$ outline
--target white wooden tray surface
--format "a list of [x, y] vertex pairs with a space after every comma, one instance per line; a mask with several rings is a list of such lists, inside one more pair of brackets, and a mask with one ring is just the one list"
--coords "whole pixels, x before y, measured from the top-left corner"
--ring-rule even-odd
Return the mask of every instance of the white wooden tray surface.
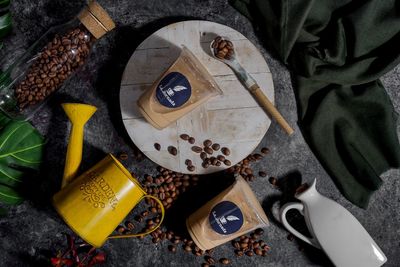
[[[149, 158], [156, 163], [171, 170], [184, 173], [203, 174], [215, 172], [229, 167], [223, 164], [219, 167], [211, 166], [205, 169], [201, 165], [202, 161], [197, 153], [191, 150], [192, 145], [178, 137], [185, 132], [196, 139], [195, 145], [202, 146], [202, 142], [207, 139], [229, 148], [232, 153], [227, 157], [233, 165], [240, 161], [253, 151], [262, 139], [269, 127], [271, 122], [269, 118], [251, 95], [238, 80], [230, 68], [207, 54], [209, 44], [218, 34], [228, 38], [233, 42], [238, 60], [243, 66], [256, 80], [265, 94], [273, 103], [274, 97], [274, 88], [271, 74], [267, 64], [258, 49], [245, 37], [240, 33], [233, 29], [223, 25], [206, 21], [186, 21], [172, 24], [160, 29], [142, 42], [132, 55], [125, 69], [122, 79], [120, 93], [120, 102], [122, 118], [125, 126], [130, 137], [137, 147]], [[175, 60], [178, 56], [183, 44], [193, 52], [213, 76], [224, 94], [216, 97], [194, 110], [163, 130], [157, 130], [148, 123], [139, 112], [136, 102], [140, 96]], [[191, 159], [196, 168], [194, 172], [189, 172], [185, 163], [185, 159]], [[178, 149], [178, 155], [172, 156], [166, 148], [171, 145]], [[157, 151], [153, 146], [157, 141], [161, 146], [161, 150]], [[214, 152], [213, 157], [222, 154], [221, 152]]]

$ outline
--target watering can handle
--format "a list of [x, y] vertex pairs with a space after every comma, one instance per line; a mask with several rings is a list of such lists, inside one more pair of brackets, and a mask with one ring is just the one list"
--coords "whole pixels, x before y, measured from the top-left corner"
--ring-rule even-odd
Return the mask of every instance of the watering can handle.
[[287, 230], [297, 237], [304, 241], [305, 242], [317, 248], [321, 249], [320, 245], [319, 244], [315, 239], [316, 238], [310, 238], [305, 236], [292, 227], [288, 222], [286, 218], [286, 214], [289, 210], [293, 209], [297, 209], [303, 216], [304, 205], [302, 203], [298, 203], [292, 202], [293, 203], [288, 203], [283, 206], [280, 211], [280, 220]]
[[158, 229], [161, 225], [164, 219], [165, 213], [164, 207], [161, 201], [157, 198], [151, 195], [144, 195], [141, 200], [142, 200], [145, 198], [150, 198], [154, 200], [160, 205], [161, 213], [161, 217], [159, 223], [153, 228], [148, 231], [141, 233], [132, 234], [114, 235], [109, 236], [108, 238], [111, 239], [126, 238], [143, 236], [147, 235]]

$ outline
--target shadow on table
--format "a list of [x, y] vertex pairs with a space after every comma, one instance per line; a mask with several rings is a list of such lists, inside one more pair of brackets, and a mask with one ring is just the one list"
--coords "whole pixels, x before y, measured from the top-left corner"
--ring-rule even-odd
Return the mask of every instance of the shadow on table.
[[[276, 187], [281, 191], [281, 194], [277, 194], [266, 197], [263, 202], [262, 205], [270, 221], [277, 227], [285, 229], [278, 219], [274, 215], [273, 210], [276, 203], [279, 203], [279, 207], [281, 207], [285, 204], [291, 202], [299, 202], [295, 197], [296, 191], [302, 184], [302, 177], [301, 173], [297, 171], [293, 171], [277, 179]], [[312, 246], [299, 239], [288, 232], [288, 245], [290, 239], [294, 242], [300, 251], [302, 251], [311, 262], [325, 266], [334, 266], [330, 261], [323, 251]], [[291, 225], [299, 232], [306, 236], [311, 237], [310, 233], [305, 222], [304, 218], [299, 211], [292, 209], [287, 212], [286, 217], [290, 225]]]
[[188, 20], [196, 19], [195, 17], [179, 16], [174, 17], [169, 17], [158, 19], [138, 28], [134, 28], [134, 25], [131, 25], [119, 27], [114, 30], [113, 41], [113, 45], [109, 54], [108, 59], [99, 70], [98, 77], [95, 86], [99, 95], [107, 104], [112, 123], [116, 130], [126, 143], [130, 145], [134, 150], [134, 154], [139, 160], [142, 156], [140, 151], [131, 140], [126, 130], [122, 121], [120, 107], [119, 95], [122, 75], [127, 63], [135, 50], [146, 38], [159, 29], [172, 23]]
[[[46, 138], [46, 142], [43, 154], [43, 158], [38, 175], [33, 175], [27, 179], [24, 188], [23, 193], [26, 199], [30, 200], [37, 209], [42, 210], [47, 209], [51, 207], [51, 199], [54, 194], [60, 190], [64, 170], [65, 158], [68, 142], [64, 142], [69, 138], [70, 131], [69, 120], [60, 104], [69, 102], [78, 103], [82, 102], [68, 95], [60, 93], [54, 95], [48, 103], [52, 113]], [[78, 172], [78, 175], [88, 168], [92, 166], [106, 155], [103, 151], [85, 142], [84, 141], [83, 148], [82, 163]]]

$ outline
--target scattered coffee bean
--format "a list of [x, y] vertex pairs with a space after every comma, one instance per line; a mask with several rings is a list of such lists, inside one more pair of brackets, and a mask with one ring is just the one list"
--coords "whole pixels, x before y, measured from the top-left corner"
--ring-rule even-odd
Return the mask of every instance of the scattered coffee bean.
[[270, 183], [271, 184], [275, 186], [277, 186], [278, 182], [278, 181], [275, 177], [271, 177], [268, 179]]
[[133, 230], [135, 227], [135, 226], [131, 221], [127, 221], [126, 220], [125, 225], [129, 230]]
[[262, 256], [262, 251], [263, 253], [262, 249], [258, 248], [256, 248], [252, 251], [257, 255]]
[[270, 153], [269, 152], [269, 149], [265, 147], [264, 146], [261, 150], [261, 153], [266, 154]]
[[254, 254], [254, 252], [250, 250], [245, 253], [245, 254], [250, 257], [252, 257]]
[[260, 228], [259, 228], [255, 230], [255, 234], [259, 236], [263, 235], [264, 234], [264, 230]]
[[215, 264], [216, 262], [214, 258], [210, 256], [205, 256], [204, 258], [207, 263], [210, 264]]
[[154, 148], [158, 151], [160, 151], [161, 147], [162, 146], [158, 143], [154, 143]]
[[186, 141], [189, 140], [190, 136], [187, 134], [182, 134], [181, 133], [180, 138]]
[[194, 144], [195, 142], [195, 138], [191, 137], [188, 139], [188, 141], [190, 144]]
[[260, 154], [257, 153], [252, 156], [254, 156], [256, 160], [260, 160], [264, 157]]
[[226, 159], [225, 161], [224, 159], [224, 163], [226, 166], [230, 166], [231, 164], [231, 162], [230, 161]]
[[193, 172], [195, 170], [195, 166], [191, 165], [186, 168], [191, 172]]
[[236, 250], [234, 251], [237, 257], [240, 257], [244, 255], [244, 252], [240, 250]]
[[219, 262], [224, 265], [228, 265], [232, 262], [228, 259], [226, 258], [221, 258], [219, 261]]
[[185, 161], [185, 165], [190, 166], [192, 165], [192, 161], [190, 159], [186, 159]]
[[218, 155], [217, 158], [218, 160], [223, 162], [225, 159], [226, 158], [222, 155]]
[[306, 183], [303, 184], [297, 188], [295, 192], [297, 193], [295, 194], [299, 194], [305, 191], [309, 188], [309, 185]]
[[205, 152], [201, 152], [200, 154], [200, 158], [203, 160], [207, 158], [207, 153]]
[[289, 234], [288, 233], [287, 238], [289, 241], [293, 241], [295, 238], [293, 234]]
[[213, 149], [209, 147], [204, 147], [204, 150], [207, 154], [212, 155], [213, 153]]
[[203, 162], [202, 165], [203, 168], [208, 168], [210, 164], [206, 162]]
[[124, 233], [126, 229], [122, 226], [118, 226], [116, 230], [119, 234], [120, 234]]
[[259, 176], [264, 177], [268, 176], [267, 175], [267, 173], [263, 171], [260, 171], [259, 174]]
[[168, 152], [172, 155], [176, 156], [177, 154], [177, 148], [173, 146], [169, 146], [168, 148]]
[[203, 149], [201, 147], [197, 146], [193, 146], [192, 145], [191, 150], [196, 153], [201, 153]]
[[204, 141], [203, 144], [205, 147], [210, 147], [212, 145], [212, 141], [208, 139]]
[[186, 246], [185, 244], [184, 249], [186, 252], [191, 252], [192, 250], [191, 246], [187, 245]]
[[220, 145], [218, 143], [214, 143], [212, 146], [212, 149], [216, 151], [218, 151], [220, 149]]
[[225, 156], [229, 156], [230, 154], [230, 150], [228, 148], [224, 147], [220, 149], [222, 150], [221, 151]]
[[118, 159], [120, 160], [124, 160], [128, 159], [128, 154], [124, 152], [120, 153], [119, 152]]
[[168, 249], [170, 252], [175, 253], [176, 251], [176, 246], [174, 245], [170, 245], [169, 244]]
[[215, 165], [216, 166], [221, 166], [221, 162], [219, 161], [217, 161]]

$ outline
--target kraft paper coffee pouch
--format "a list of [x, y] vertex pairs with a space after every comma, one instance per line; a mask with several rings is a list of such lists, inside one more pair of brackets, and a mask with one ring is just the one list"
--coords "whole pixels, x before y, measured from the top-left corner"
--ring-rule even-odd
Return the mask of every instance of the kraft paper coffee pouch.
[[200, 249], [207, 250], [227, 242], [256, 229], [268, 226], [268, 220], [265, 213], [253, 192], [246, 181], [240, 175], [233, 184], [203, 206], [189, 217], [186, 221], [187, 228], [193, 240]]
[[140, 111], [149, 123], [159, 129], [164, 128], [177, 120], [212, 97], [223, 93], [222, 92], [213, 78], [201, 63], [184, 45], [178, 59], [161, 76], [139, 99], [137, 103]]

